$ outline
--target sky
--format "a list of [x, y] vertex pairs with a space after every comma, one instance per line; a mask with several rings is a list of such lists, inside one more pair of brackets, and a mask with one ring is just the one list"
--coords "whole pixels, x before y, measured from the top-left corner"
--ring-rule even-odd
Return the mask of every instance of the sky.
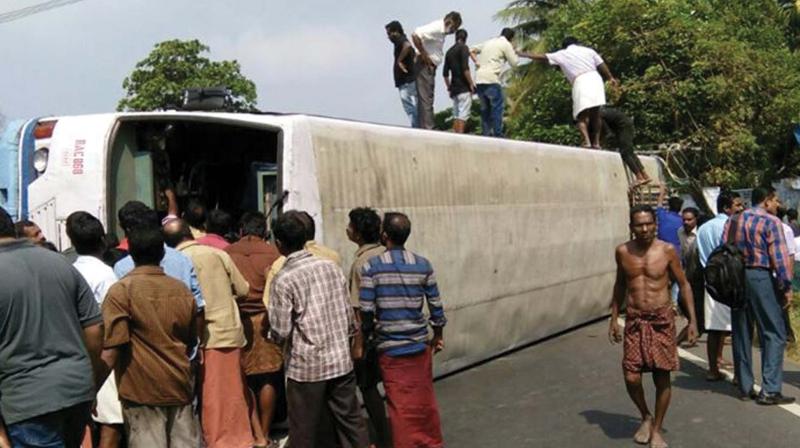
[[[406, 124], [407, 120], [392, 80], [392, 47], [382, 27], [391, 20], [400, 20], [409, 36], [415, 27], [442, 17], [451, 10], [461, 11], [471, 44], [496, 36], [505, 24], [495, 21], [494, 16], [510, 0], [409, 0], [398, 2], [379, 0], [239, 0], [232, 2], [205, 0], [147, 0], [125, 1], [82, 0], [78, 2], [9, 22], [0, 24], [0, 113], [8, 118], [112, 112], [123, 95], [122, 81], [158, 42], [170, 39], [198, 39], [211, 48], [208, 57], [214, 60], [233, 59], [240, 61], [243, 74], [256, 83], [259, 110], [306, 113], [392, 124]], [[41, 0], [0, 0], [0, 14], [45, 2]], [[439, 70], [437, 74], [436, 111], [450, 106]], [[454, 37], [448, 36], [445, 47], [452, 45]]]

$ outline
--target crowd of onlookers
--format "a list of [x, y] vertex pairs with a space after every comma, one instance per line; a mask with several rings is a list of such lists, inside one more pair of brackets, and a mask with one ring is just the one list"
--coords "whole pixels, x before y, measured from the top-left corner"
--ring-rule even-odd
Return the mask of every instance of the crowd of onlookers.
[[[736, 192], [722, 191], [716, 200], [717, 216], [705, 216], [695, 207], [683, 207], [683, 199], [671, 196], [664, 204], [665, 192], [663, 186], [657, 213], [657, 235], [660, 240], [670, 243], [681, 256], [683, 266], [692, 289], [698, 326], [701, 333], [707, 333], [708, 381], [719, 381], [725, 379], [721, 369], [733, 367], [736, 383], [743, 399], [755, 399], [761, 404], [781, 404], [795, 400], [781, 395], [784, 350], [787, 342], [794, 339], [788, 311], [791, 307], [793, 286], [798, 286], [796, 263], [800, 261], [797, 245], [800, 234], [797, 210], [784, 208], [776, 191], [771, 188], [757, 188], [752, 191], [750, 208], [746, 208], [742, 197]], [[734, 310], [714, 299], [706, 290], [703, 270], [714, 250], [726, 243], [734, 244], [741, 252], [746, 269], [745, 276], [744, 306]], [[751, 349], [754, 329], [758, 331], [763, 360], [762, 365], [763, 382], [760, 394], [754, 386]], [[733, 363], [723, 358], [723, 350], [726, 339], [732, 341]], [[686, 341], [686, 328], [678, 336], [678, 343]], [[677, 302], [677, 287], [673, 287], [673, 297]]]
[[[98, 218], [80, 210], [69, 215], [65, 224], [71, 248], [59, 254], [32, 221], [13, 222], [5, 210], [0, 209], [0, 275], [5, 281], [0, 293], [0, 387], [0, 446], [256, 447], [279, 446], [272, 438], [274, 423], [287, 420], [291, 447], [439, 447], [443, 444], [432, 378], [432, 354], [444, 348], [442, 329], [446, 322], [431, 262], [404, 247], [412, 228], [406, 214], [390, 212], [382, 217], [370, 208], [353, 208], [345, 233], [357, 247], [353, 264], [343, 272], [339, 253], [315, 241], [315, 221], [309, 213], [293, 210], [280, 214], [268, 232], [267, 216], [257, 211], [242, 214], [236, 227], [232, 215], [191, 200], [180, 217], [174, 209], [165, 218], [141, 202], [127, 202], [116, 215], [124, 238], [112, 239]], [[377, 386], [383, 381], [386, 404]]]

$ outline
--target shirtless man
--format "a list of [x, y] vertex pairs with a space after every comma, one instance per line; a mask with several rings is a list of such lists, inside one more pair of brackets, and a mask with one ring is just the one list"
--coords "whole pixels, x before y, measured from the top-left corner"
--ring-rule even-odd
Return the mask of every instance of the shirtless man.
[[[670, 277], [679, 284], [681, 295], [689, 315], [688, 340], [693, 343], [698, 338], [691, 288], [680, 266], [680, 260], [674, 247], [655, 238], [656, 228], [655, 212], [648, 206], [638, 206], [631, 209], [629, 226], [635, 238], [616, 248], [617, 276], [613, 294], [609, 338], [612, 343], [624, 342], [623, 369], [628, 394], [641, 413], [642, 423], [633, 440], [640, 444], [650, 444], [650, 448], [667, 448], [666, 443], [661, 433], [662, 425], [671, 397], [670, 372], [679, 369], [677, 349], [675, 338], [675, 317], [669, 292]], [[642, 372], [652, 372], [656, 390], [655, 417], [648, 409], [642, 385]], [[624, 336], [618, 323], [620, 308], [627, 296]]]

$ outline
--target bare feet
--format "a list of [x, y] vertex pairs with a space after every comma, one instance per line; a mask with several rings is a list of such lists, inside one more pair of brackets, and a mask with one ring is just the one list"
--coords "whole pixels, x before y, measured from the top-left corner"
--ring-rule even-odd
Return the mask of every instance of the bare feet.
[[716, 371], [718, 372], [709, 372], [706, 376], [706, 381], [712, 382], [716, 382], [720, 381], [724, 379], [724, 377], [721, 372]]
[[642, 422], [642, 423], [637, 431], [634, 436], [634, 442], [642, 445], [646, 444], [651, 441], [652, 423], [652, 417], [648, 416]]
[[668, 448], [668, 445], [661, 435], [659, 431], [653, 431], [651, 435], [650, 444], [650, 448]]
[[632, 188], [638, 188], [644, 185], [651, 183], [652, 181], [653, 180], [648, 177], [644, 178], [640, 178], [635, 181], [632, 185]]
[[718, 366], [721, 368], [729, 369], [733, 368], [733, 364], [723, 358], [719, 358], [717, 361]]

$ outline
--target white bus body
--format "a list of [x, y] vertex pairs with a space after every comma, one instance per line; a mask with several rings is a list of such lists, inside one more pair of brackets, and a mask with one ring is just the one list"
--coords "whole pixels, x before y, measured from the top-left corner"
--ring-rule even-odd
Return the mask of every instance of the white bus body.
[[[246, 203], [237, 192], [252, 194], [252, 171], [229, 172], [253, 163], [276, 166], [277, 177], [256, 179], [261, 194], [266, 194], [262, 180], [271, 182], [270, 200], [288, 190], [282, 209], [306, 209], [317, 221], [317, 239], [342, 253], [346, 273], [356, 248], [344, 235], [350, 208], [367, 205], [382, 211], [398, 210], [410, 215], [413, 230], [407, 246], [433, 261], [449, 321], [445, 331], [446, 350], [437, 356], [436, 374], [447, 373], [600, 317], [608, 310], [614, 278], [614, 247], [628, 238], [628, 178], [618, 153], [403, 128], [300, 115], [272, 115], [172, 112], [153, 112], [59, 117], [48, 140], [49, 160], [46, 170], [27, 185], [27, 203], [20, 206], [62, 250], [69, 245], [63, 222], [72, 211], [85, 210], [97, 215], [111, 231], [116, 228], [116, 211], [125, 201], [136, 198], [158, 208], [156, 173], [160, 165], [153, 152], [164, 151], [169, 155], [173, 179], [180, 178], [186, 191], [197, 189], [215, 204], [228, 208]], [[642, 158], [648, 172], [656, 180], [664, 178], [655, 159]], [[249, 203], [264, 210], [270, 203], [261, 195]]]

